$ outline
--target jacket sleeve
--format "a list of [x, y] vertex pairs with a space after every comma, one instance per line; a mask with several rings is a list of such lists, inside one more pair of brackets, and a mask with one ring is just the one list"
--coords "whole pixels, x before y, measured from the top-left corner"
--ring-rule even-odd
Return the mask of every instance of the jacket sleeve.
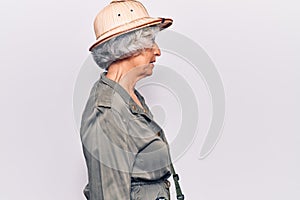
[[131, 176], [134, 160], [137, 153], [137, 148], [129, 142], [126, 122], [120, 114], [112, 109], [95, 109], [92, 116], [82, 123], [81, 128], [81, 135], [84, 153], [88, 170], [89, 183], [85, 189], [84, 195], [90, 200], [129, 200], [130, 199]]

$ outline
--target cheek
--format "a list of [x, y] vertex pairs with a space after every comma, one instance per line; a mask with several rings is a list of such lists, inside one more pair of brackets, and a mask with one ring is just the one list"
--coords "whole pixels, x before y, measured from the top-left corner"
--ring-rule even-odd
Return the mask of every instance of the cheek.
[[149, 52], [148, 59], [149, 60], [151, 61], [154, 57], [155, 55], [151, 52], [150, 54]]
[[142, 63], [150, 63], [152, 60], [154, 56], [153, 50], [148, 49], [140, 55], [138, 61]]

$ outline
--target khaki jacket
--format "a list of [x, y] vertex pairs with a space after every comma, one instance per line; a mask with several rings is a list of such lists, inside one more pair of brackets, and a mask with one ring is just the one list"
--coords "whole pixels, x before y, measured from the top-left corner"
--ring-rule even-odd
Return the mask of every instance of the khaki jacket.
[[[169, 147], [163, 130], [153, 119], [153, 115], [146, 104], [142, 95], [136, 89], [135, 93], [143, 106], [143, 108], [137, 105], [122, 86], [106, 77], [106, 72], [103, 72], [92, 88], [82, 116], [80, 131], [81, 139], [88, 172], [88, 183], [84, 190], [85, 197], [90, 200], [127, 200], [132, 199], [132, 183], [141, 182], [152, 182], [164, 180], [170, 177], [170, 159]], [[153, 196], [160, 196], [160, 190]]]

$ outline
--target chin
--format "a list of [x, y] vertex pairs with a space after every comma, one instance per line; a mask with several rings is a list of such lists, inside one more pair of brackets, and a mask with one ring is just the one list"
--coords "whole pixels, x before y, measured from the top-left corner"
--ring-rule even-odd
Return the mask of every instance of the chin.
[[153, 70], [154, 66], [153, 64], [150, 64], [151, 67], [147, 68], [145, 75], [147, 76], [151, 76], [153, 74]]
[[146, 74], [146, 76], [151, 76], [153, 73], [152, 69], [151, 71], [150, 69]]

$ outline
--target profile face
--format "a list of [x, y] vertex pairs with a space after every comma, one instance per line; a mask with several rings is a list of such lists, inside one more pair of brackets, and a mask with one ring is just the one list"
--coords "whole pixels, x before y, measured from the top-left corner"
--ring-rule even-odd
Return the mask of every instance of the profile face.
[[157, 44], [155, 43], [154, 43], [152, 48], [148, 48], [141, 52], [141, 53], [134, 57], [134, 60], [135, 66], [144, 66], [143, 70], [144, 70], [146, 76], [148, 76], [152, 75], [153, 70], [154, 66], [154, 64], [156, 61], [156, 57], [161, 55], [161, 52]]

